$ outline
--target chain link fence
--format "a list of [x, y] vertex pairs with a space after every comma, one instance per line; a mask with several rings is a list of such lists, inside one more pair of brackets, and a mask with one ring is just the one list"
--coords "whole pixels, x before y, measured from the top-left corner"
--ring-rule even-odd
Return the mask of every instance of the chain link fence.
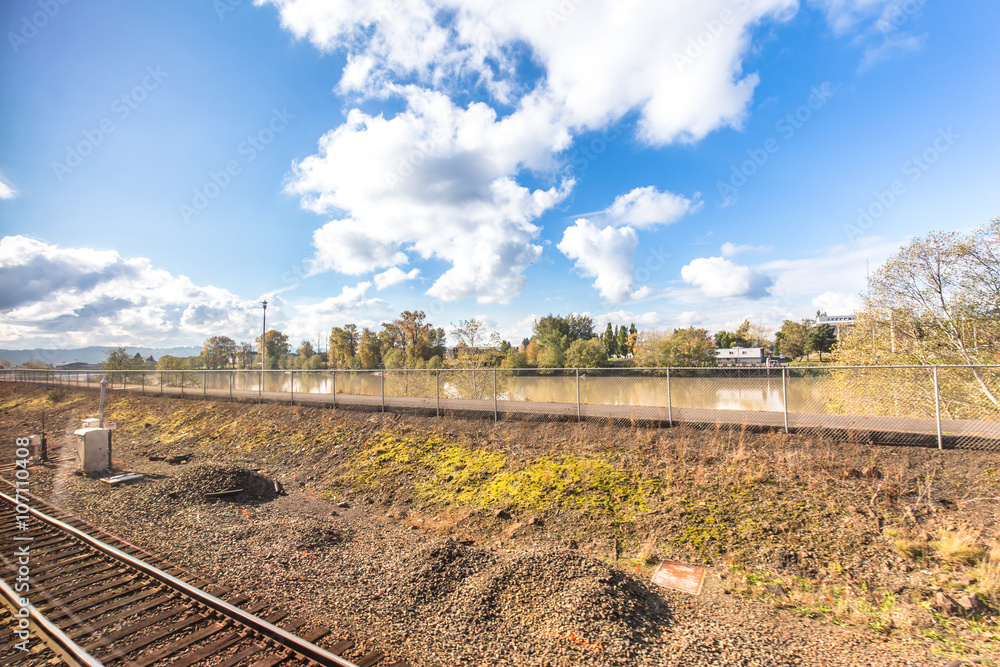
[[811, 432], [826, 436], [890, 444], [1000, 449], [1000, 366], [901, 366], [817, 367], [530, 369], [421, 369], [278, 371], [199, 370], [181, 371], [94, 371], [0, 370], [0, 380], [44, 387], [97, 388], [105, 376], [111, 388], [139, 394], [236, 400], [263, 400], [381, 411], [409, 412], [447, 416], [478, 416], [501, 420], [603, 420], [624, 426], [642, 424]]

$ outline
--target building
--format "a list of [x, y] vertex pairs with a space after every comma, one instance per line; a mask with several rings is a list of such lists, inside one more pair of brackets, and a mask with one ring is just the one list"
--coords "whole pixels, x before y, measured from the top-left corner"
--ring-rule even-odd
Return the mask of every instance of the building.
[[766, 363], [766, 356], [764, 348], [747, 348], [736, 347], [732, 348], [716, 349], [717, 365], [722, 366], [749, 365], [762, 365]]
[[817, 324], [828, 324], [834, 328], [837, 340], [841, 340], [842, 328], [845, 332], [856, 325], [856, 319], [854, 315], [840, 316], [829, 316], [823, 315], [818, 317]]

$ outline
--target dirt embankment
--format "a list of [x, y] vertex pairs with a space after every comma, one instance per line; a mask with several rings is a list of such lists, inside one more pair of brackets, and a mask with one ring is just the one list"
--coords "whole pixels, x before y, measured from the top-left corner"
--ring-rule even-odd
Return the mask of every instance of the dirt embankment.
[[[109, 529], [269, 599], [291, 596], [302, 612], [323, 616], [361, 639], [421, 664], [700, 664], [861, 664], [946, 664], [947, 657], [992, 655], [1000, 644], [996, 611], [1000, 604], [1000, 480], [997, 453], [866, 446], [804, 437], [722, 430], [620, 428], [593, 424], [501, 423], [346, 413], [323, 409], [111, 395], [106, 414], [120, 425], [115, 435], [115, 467], [147, 473], [144, 483], [113, 490], [91, 480], [40, 467], [36, 478], [59, 502]], [[69, 393], [53, 401], [38, 390], [15, 406], [7, 388], [0, 396], [1, 426], [7, 439], [37, 431], [40, 409], [46, 409], [53, 444], [97, 408], [94, 393]], [[709, 566], [706, 590], [698, 599], [656, 588], [648, 579], [663, 558]], [[246, 485], [245, 497], [215, 501], [203, 494]], [[149, 459], [194, 454], [187, 465]], [[288, 495], [272, 494], [276, 480]]]

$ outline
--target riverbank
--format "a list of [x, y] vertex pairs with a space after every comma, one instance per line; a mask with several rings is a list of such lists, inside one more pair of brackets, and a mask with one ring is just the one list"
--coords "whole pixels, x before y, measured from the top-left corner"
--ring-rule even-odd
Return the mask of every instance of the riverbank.
[[[414, 664], [479, 664], [497, 652], [488, 637], [504, 639], [523, 664], [750, 664], [771, 655], [777, 664], [855, 664], [935, 664], [955, 655], [981, 656], [997, 651], [999, 457], [995, 453], [876, 447], [780, 434], [725, 430], [615, 428], [596, 424], [494, 423], [338, 412], [328, 409], [157, 399], [112, 394], [106, 414], [120, 425], [115, 434], [115, 466], [152, 475], [146, 483], [115, 490], [61, 471], [37, 469], [37, 479], [61, 504], [130, 539], [262, 596], [326, 617], [400, 656], [413, 650]], [[282, 483], [290, 495], [237, 504], [165, 501], [165, 486], [213, 478], [210, 463], [233, 467]], [[5, 438], [36, 430], [40, 409], [48, 410], [50, 428], [64, 434], [96, 407], [93, 393], [68, 393], [55, 403], [38, 391], [15, 407], [9, 392], [0, 395]], [[665, 558], [703, 565], [710, 571], [701, 597], [669, 592], [650, 584], [650, 572]], [[973, 597], [987, 606], [976, 614], [950, 607]], [[176, 466], [149, 459], [191, 453], [191, 464]], [[485, 633], [481, 639], [455, 637], [464, 623]], [[241, 558], [241, 573], [227, 566], [245, 548], [262, 558]], [[430, 660], [414, 648], [415, 635], [430, 637], [416, 643], [440, 654]]]

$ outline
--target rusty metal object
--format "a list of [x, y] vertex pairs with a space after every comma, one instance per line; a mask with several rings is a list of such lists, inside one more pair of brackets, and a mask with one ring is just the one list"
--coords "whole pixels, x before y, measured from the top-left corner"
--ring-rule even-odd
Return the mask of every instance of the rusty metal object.
[[659, 565], [652, 578], [653, 583], [675, 590], [700, 596], [706, 571], [704, 567], [690, 565], [676, 561], [664, 561]]

